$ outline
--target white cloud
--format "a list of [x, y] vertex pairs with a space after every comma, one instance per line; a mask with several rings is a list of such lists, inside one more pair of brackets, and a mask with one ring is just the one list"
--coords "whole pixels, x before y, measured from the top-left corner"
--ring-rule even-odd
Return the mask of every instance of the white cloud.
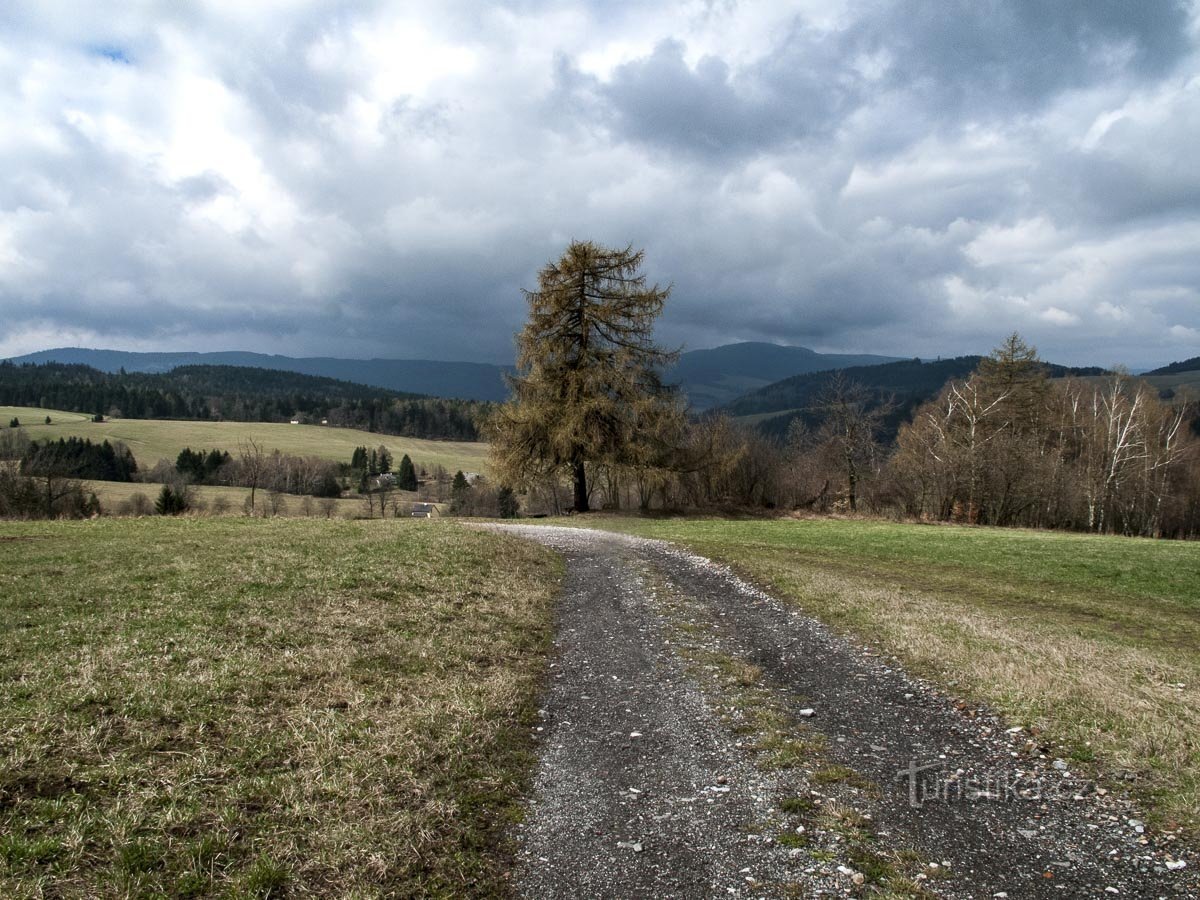
[[1038, 315], [1040, 319], [1053, 325], [1060, 326], [1066, 326], [1077, 325], [1081, 319], [1075, 314], [1054, 306], [1050, 306], [1040, 312]]

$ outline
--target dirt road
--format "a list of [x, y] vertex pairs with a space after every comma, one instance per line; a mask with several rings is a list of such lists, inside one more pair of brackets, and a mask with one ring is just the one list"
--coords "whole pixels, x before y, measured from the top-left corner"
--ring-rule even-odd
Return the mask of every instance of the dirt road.
[[1102, 794], [1023, 732], [1012, 731], [985, 710], [969, 708], [906, 676], [893, 661], [841, 639], [801, 612], [743, 583], [721, 566], [661, 542], [584, 529], [499, 525], [562, 552], [567, 564], [555, 658], [542, 712], [539, 767], [528, 816], [520, 829], [520, 856], [515, 877], [519, 892], [528, 897], [886, 896], [993, 897], [1200, 897], [1199, 861], [1145, 829], [1135, 808], [1112, 794]]

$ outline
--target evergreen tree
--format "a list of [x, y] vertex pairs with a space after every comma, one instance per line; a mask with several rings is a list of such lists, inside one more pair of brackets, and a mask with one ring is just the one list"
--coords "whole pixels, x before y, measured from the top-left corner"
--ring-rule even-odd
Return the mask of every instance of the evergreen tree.
[[517, 517], [519, 507], [517, 498], [513, 490], [507, 486], [501, 486], [497, 493], [497, 502], [499, 517], [507, 519]]
[[377, 454], [378, 474], [386, 474], [391, 472], [392, 457], [386, 446], [382, 445], [378, 448]]
[[9, 421], [10, 428], [19, 428], [20, 426], [19, 417], [14, 417]]
[[168, 485], [164, 484], [155, 503], [155, 511], [160, 515], [177, 515], [186, 511], [189, 506], [185, 491], [181, 489], [177, 490]]
[[683, 417], [678, 396], [662, 383], [659, 371], [676, 357], [652, 342], [652, 325], [661, 312], [670, 290], [648, 285], [640, 271], [644, 254], [631, 248], [613, 249], [575, 240], [560, 259], [545, 266], [539, 274], [537, 291], [525, 293], [530, 307], [529, 321], [518, 337], [517, 374], [509, 380], [515, 397], [497, 412], [489, 427], [497, 471], [506, 482], [520, 486], [540, 477], [568, 474], [574, 484], [574, 508], [581, 512], [589, 509], [587, 464], [623, 465], [631, 460], [648, 432], [669, 433], [671, 429], [643, 427], [652, 420], [660, 427], [663, 417]]
[[401, 459], [397, 473], [397, 485], [398, 489], [408, 491], [416, 491], [418, 488], [418, 481], [415, 469], [409, 456], [406, 453]]

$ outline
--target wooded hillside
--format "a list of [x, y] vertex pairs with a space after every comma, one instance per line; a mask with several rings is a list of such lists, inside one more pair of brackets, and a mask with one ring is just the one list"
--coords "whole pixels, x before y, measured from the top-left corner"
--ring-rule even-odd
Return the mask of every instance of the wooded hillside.
[[420, 438], [471, 441], [479, 439], [477, 423], [489, 404], [408, 394], [332, 379], [283, 371], [235, 366], [183, 366], [164, 373], [108, 373], [83, 365], [48, 363], [43, 365], [0, 363], [0, 405], [31, 406], [137, 419], [223, 420], [245, 422], [287, 422], [294, 419], [319, 424], [324, 420], [331, 425]]

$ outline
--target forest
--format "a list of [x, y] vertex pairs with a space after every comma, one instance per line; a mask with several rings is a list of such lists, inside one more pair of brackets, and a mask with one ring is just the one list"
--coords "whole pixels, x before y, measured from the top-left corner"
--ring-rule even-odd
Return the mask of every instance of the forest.
[[88, 366], [53, 363], [19, 365], [0, 362], [0, 405], [31, 406], [134, 419], [224, 420], [246, 422], [286, 422], [294, 420], [418, 438], [469, 441], [478, 440], [478, 422], [490, 405], [481, 402], [406, 394], [334, 379], [275, 370], [232, 366], [183, 366], [164, 373], [106, 373]]

